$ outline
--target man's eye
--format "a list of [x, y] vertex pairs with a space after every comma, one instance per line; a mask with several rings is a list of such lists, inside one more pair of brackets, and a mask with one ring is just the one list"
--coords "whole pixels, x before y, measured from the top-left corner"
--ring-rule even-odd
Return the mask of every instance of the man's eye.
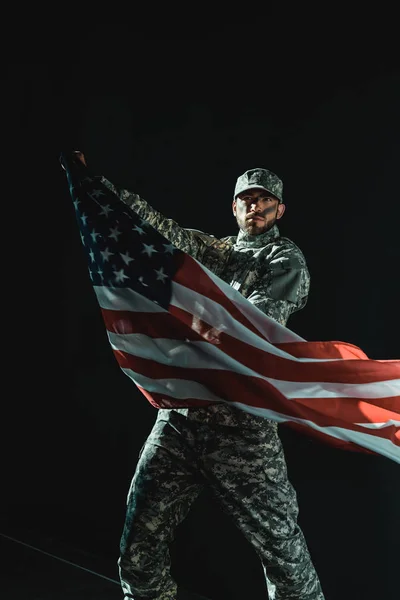
[[[242, 200], [245, 202], [250, 202], [257, 201], [257, 198], [256, 198], [249, 196], [245, 196], [247, 197], [242, 197]], [[270, 197], [264, 196], [266, 197], [260, 197], [259, 199], [263, 201], [272, 201], [272, 198]]]

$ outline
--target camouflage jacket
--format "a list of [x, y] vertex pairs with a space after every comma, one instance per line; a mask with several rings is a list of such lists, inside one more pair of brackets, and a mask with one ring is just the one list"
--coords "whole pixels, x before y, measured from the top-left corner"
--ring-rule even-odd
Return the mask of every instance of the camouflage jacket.
[[310, 284], [310, 276], [303, 253], [289, 238], [281, 237], [276, 224], [264, 234], [252, 236], [240, 230], [237, 236], [228, 236], [221, 239], [194, 229], [183, 228], [151, 207], [146, 201], [136, 194], [124, 189], [119, 189], [105, 178], [101, 177], [102, 183], [115, 193], [142, 218], [148, 222], [173, 244], [181, 250], [192, 256], [239, 292], [268, 316], [285, 326], [291, 313], [301, 309], [306, 305]]

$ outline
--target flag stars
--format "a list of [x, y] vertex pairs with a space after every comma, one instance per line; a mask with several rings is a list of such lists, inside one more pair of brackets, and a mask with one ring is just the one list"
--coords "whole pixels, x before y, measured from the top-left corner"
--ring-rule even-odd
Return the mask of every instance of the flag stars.
[[129, 279], [129, 277], [124, 273], [124, 269], [122, 269], [118, 271], [114, 270], [113, 272], [115, 276], [115, 281], [119, 283], [123, 283], [125, 279]]
[[104, 215], [107, 219], [108, 217], [110, 212], [113, 212], [113, 208], [112, 210], [109, 204], [102, 206], [102, 209], [99, 214], [102, 216]]
[[88, 216], [87, 215], [83, 213], [81, 217], [81, 221], [82, 221], [84, 226], [86, 226], [87, 223], [86, 222], [88, 218]]
[[149, 245], [144, 243], [143, 245], [144, 249], [143, 248], [142, 253], [146, 253], [150, 258], [152, 255], [152, 254], [157, 252], [159, 251], [155, 250], [154, 245], [150, 244]]
[[77, 197], [76, 199], [73, 203], [75, 210], [78, 211], [78, 205], [81, 203], [79, 199]]
[[172, 245], [174, 244], [163, 244], [164, 248], [165, 248], [164, 252], [167, 253], [173, 254], [173, 252], [177, 249]]
[[145, 232], [140, 226], [136, 225], [132, 228], [132, 230], [138, 232], [140, 236], [141, 235], [145, 234]]
[[118, 227], [114, 227], [116, 228], [110, 228], [111, 233], [110, 233], [109, 237], [112, 238], [114, 238], [117, 242], [118, 240], [118, 236], [122, 234], [122, 232], [118, 230]]
[[129, 263], [133, 261], [134, 260], [131, 256], [130, 258], [129, 252], [125, 253], [120, 253], [120, 255], [122, 259], [125, 263], [125, 264], [129, 266]]
[[92, 196], [93, 196], [97, 199], [99, 196], [104, 195], [105, 195], [103, 191], [99, 189], [95, 189], [94, 191], [93, 189]]
[[90, 259], [91, 257], [92, 262], [95, 262], [95, 256], [93, 250], [91, 249], [89, 253]]
[[108, 247], [105, 247], [107, 248], [103, 251], [100, 251], [101, 254], [104, 262], [108, 262], [110, 257], [110, 256], [114, 255], [114, 253], [109, 251]]
[[97, 236], [100, 236], [101, 238], [101, 234], [97, 232], [93, 229], [90, 235], [91, 235], [91, 237], [94, 243], [96, 243]]
[[164, 283], [166, 278], [167, 279], [168, 279], [168, 275], [164, 272], [164, 268], [162, 266], [159, 270], [155, 269], [154, 270], [157, 274], [156, 280], [158, 281], [159, 280], [163, 282]]

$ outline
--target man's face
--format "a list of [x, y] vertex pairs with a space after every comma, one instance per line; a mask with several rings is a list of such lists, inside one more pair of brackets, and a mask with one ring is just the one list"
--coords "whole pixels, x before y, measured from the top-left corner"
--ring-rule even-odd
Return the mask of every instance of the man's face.
[[279, 202], [279, 200], [263, 189], [255, 188], [251, 188], [238, 195], [233, 201], [232, 208], [238, 224], [239, 228], [243, 231], [251, 235], [259, 235], [268, 231], [283, 214], [285, 210], [285, 205]]

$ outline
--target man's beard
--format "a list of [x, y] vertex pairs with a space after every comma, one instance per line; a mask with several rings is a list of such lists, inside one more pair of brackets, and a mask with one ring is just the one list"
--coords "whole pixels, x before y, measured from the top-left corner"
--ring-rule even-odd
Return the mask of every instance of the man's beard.
[[244, 229], [245, 233], [247, 233], [250, 235], [261, 235], [269, 231], [275, 224], [277, 220], [276, 215], [275, 218], [270, 221], [266, 223], [264, 223], [263, 227], [258, 227], [253, 225], [249, 225], [247, 218], [246, 220], [246, 224]]

